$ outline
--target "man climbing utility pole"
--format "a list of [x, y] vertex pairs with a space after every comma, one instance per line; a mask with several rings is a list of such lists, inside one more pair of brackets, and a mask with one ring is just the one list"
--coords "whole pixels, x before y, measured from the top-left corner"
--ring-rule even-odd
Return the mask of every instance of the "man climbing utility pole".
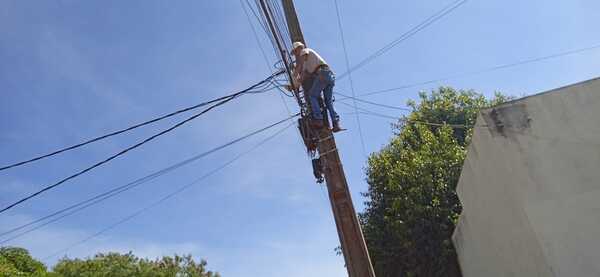
[[326, 108], [331, 118], [333, 126], [332, 132], [338, 132], [342, 130], [339, 123], [340, 119], [333, 106], [333, 88], [335, 85], [335, 75], [325, 60], [314, 50], [306, 47], [302, 42], [297, 41], [292, 44], [292, 52], [296, 59], [296, 64], [294, 77], [298, 78], [300, 82], [291, 82], [300, 84], [310, 78], [312, 83], [307, 91], [312, 113], [312, 122], [314, 128], [321, 128], [324, 126], [323, 121], [323, 112], [320, 107], [321, 91], [323, 94], [323, 98]]
[[[328, 128], [322, 128], [307, 130], [317, 138], [312, 140], [315, 144], [319, 154], [316, 164], [313, 160], [313, 166], [318, 165], [314, 175], [324, 174], [327, 185], [328, 192], [347, 270], [350, 277], [375, 277], [367, 248], [353, 204], [333, 134], [329, 126], [328, 117], [323, 117], [323, 124]], [[291, 42], [301, 42], [306, 46], [292, 0], [282, 0], [283, 7], [290, 35]], [[273, 23], [273, 15], [266, 0], [260, 0], [260, 4], [270, 29], [278, 45], [282, 60], [288, 72], [289, 79], [292, 83], [294, 79], [288, 57], [284, 51]], [[311, 89], [311, 82], [303, 82], [302, 86], [305, 93]], [[302, 111], [312, 110], [309, 104], [308, 108], [301, 106]], [[303, 112], [303, 118], [310, 116], [310, 112]], [[300, 91], [296, 88], [295, 94], [300, 96]], [[303, 99], [304, 103], [308, 103], [309, 99]], [[311, 150], [310, 143], [306, 146]], [[303, 137], [306, 141], [305, 133]]]

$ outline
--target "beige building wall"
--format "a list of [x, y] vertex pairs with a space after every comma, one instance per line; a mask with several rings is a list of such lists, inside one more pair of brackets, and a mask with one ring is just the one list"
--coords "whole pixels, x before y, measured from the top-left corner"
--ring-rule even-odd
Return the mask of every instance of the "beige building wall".
[[479, 117], [457, 189], [464, 209], [453, 237], [464, 277], [523, 276], [600, 276], [600, 78], [517, 100], [494, 108], [482, 111]]

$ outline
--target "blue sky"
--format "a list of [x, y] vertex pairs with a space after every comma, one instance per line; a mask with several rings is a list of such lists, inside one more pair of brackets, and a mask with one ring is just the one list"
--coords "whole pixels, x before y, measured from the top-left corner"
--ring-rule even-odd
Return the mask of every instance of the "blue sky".
[[[264, 78], [269, 73], [238, 0], [209, 1], [9, 1], [0, 2], [0, 161], [2, 165], [46, 152], [162, 114], [238, 90]], [[342, 258], [333, 253], [339, 242], [324, 188], [313, 182], [310, 165], [296, 131], [290, 129], [273, 141], [177, 197], [115, 229], [66, 253], [73, 258], [108, 250], [133, 251], [142, 256], [153, 257], [164, 254], [189, 253], [208, 259], [209, 266], [227, 276], [346, 276]], [[355, 92], [359, 94], [583, 47], [600, 44], [600, 2], [592, 0], [566, 1], [470, 1], [453, 13], [353, 73]], [[0, 216], [0, 231], [130, 181], [288, 116], [279, 96], [274, 92], [239, 99], [99, 169]], [[99, 205], [16, 240], [13, 245], [28, 247], [38, 259], [81, 239], [118, 220], [214, 168], [260, 141], [260, 135]], [[400, 106], [423, 90], [430, 90], [442, 85], [475, 90], [490, 96], [495, 90], [517, 96], [535, 93], [599, 76], [600, 49], [498, 71], [372, 96], [364, 99]], [[355, 64], [452, 1], [339, 1], [351, 65]], [[156, 132], [174, 121], [169, 121], [50, 159], [0, 173], [0, 202], [3, 206]], [[333, 1], [306, 0], [296, 3], [306, 40], [340, 73], [346, 70]], [[337, 104], [347, 131], [336, 136], [357, 210], [363, 209], [365, 157], [361, 149], [353, 109]], [[364, 115], [360, 118], [368, 152], [376, 151], [391, 138], [390, 120]], [[276, 58], [261, 31], [260, 38], [272, 62]], [[335, 88], [349, 94], [348, 78], [339, 81]], [[384, 114], [399, 116], [398, 111], [362, 106]], [[287, 103], [296, 111], [293, 101]]]

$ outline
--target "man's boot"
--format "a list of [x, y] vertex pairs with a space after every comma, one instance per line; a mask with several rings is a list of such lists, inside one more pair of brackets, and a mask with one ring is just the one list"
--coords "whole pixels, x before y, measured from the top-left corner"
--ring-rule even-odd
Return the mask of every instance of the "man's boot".
[[339, 120], [337, 120], [333, 122], [333, 126], [332, 130], [334, 133], [337, 132], [345, 130], [341, 128], [340, 125]]

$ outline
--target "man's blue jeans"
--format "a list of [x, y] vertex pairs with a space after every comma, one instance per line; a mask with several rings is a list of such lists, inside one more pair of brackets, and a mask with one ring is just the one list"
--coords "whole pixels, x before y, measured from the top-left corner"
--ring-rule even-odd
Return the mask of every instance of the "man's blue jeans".
[[319, 100], [322, 91], [326, 107], [333, 121], [339, 121], [339, 116], [335, 111], [333, 105], [333, 88], [335, 84], [335, 75], [331, 70], [327, 69], [319, 69], [315, 77], [311, 88], [309, 91], [309, 96], [312, 113], [313, 118], [319, 120], [323, 120], [323, 114], [319, 104]]

